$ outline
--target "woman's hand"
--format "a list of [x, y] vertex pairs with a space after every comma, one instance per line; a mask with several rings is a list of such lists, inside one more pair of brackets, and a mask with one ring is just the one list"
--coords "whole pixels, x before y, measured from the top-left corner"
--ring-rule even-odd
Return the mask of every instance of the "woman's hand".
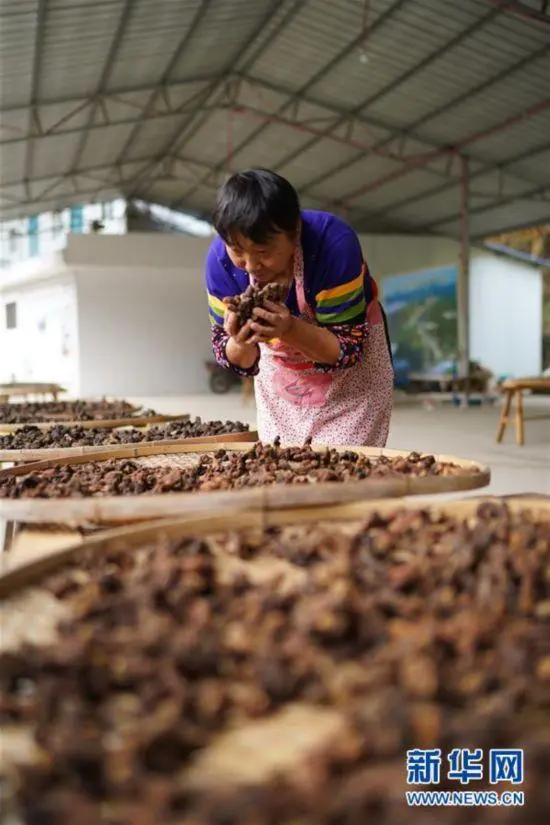
[[253, 313], [255, 320], [249, 323], [254, 336], [250, 340], [255, 343], [264, 343], [274, 339], [283, 339], [291, 330], [294, 324], [294, 318], [287, 307], [283, 304], [269, 302], [265, 302], [265, 308], [256, 308]]
[[249, 321], [240, 327], [237, 314], [234, 312], [227, 310], [225, 314], [224, 323], [224, 328], [229, 337], [238, 345], [243, 346], [251, 345], [254, 343], [250, 340], [254, 334], [251, 325], [251, 321]]
[[257, 342], [253, 340], [254, 336], [250, 320], [239, 328], [238, 318], [236, 313], [226, 309], [224, 320], [224, 328], [229, 337], [226, 347], [226, 355], [229, 362], [239, 367], [247, 369], [253, 366], [257, 360], [259, 355]]

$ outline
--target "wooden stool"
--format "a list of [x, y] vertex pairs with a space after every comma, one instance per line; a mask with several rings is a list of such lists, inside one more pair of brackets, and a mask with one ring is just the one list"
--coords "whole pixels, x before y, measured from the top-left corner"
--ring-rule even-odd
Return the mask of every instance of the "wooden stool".
[[529, 378], [507, 381], [502, 384], [501, 390], [505, 395], [505, 401], [504, 406], [497, 429], [496, 442], [501, 443], [503, 439], [506, 427], [509, 422], [512, 405], [515, 398], [515, 414], [516, 442], [518, 446], [523, 446], [525, 442], [524, 427], [524, 423], [526, 420], [537, 420], [549, 418], [549, 414], [531, 416], [527, 419], [524, 417], [523, 394], [524, 390], [542, 389], [546, 389], [550, 390], [550, 379], [546, 379], [542, 378]]

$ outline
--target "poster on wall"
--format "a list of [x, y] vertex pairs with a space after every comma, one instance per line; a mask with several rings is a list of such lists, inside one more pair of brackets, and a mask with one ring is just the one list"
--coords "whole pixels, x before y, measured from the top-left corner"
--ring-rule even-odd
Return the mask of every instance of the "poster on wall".
[[383, 303], [388, 319], [396, 374], [405, 376], [411, 373], [436, 374], [451, 373], [454, 367], [458, 346], [456, 289], [458, 272], [457, 267], [449, 266], [429, 270], [387, 277], [382, 282]]

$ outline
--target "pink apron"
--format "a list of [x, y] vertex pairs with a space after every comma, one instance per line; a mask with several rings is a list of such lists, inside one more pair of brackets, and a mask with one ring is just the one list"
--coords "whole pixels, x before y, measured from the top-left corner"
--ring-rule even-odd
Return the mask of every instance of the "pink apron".
[[[367, 318], [368, 329], [362, 358], [352, 367], [328, 373], [316, 372], [302, 354], [279, 341], [260, 345], [261, 352], [260, 371], [255, 381], [259, 436], [262, 441], [271, 442], [279, 435], [283, 444], [301, 444], [310, 436], [314, 443], [331, 446], [361, 445], [384, 447], [387, 440], [392, 407], [393, 387], [393, 372], [380, 305], [375, 299], [368, 307]], [[300, 319], [315, 324], [315, 315], [307, 303], [304, 291], [303, 257], [299, 248], [294, 261], [294, 275]]]

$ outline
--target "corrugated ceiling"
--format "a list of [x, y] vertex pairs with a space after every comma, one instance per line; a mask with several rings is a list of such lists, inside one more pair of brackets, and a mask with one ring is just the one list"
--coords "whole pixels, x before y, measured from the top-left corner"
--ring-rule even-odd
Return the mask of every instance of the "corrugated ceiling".
[[361, 230], [459, 233], [462, 156], [468, 158], [472, 237], [550, 219], [550, 10], [544, 0], [458, 0], [452, 3], [427, 0], [137, 0], [0, 0], [0, 217], [9, 218], [117, 195], [153, 200], [204, 216], [210, 213], [216, 188], [230, 171], [254, 165], [270, 166], [288, 177], [299, 189], [304, 205], [341, 212]]

